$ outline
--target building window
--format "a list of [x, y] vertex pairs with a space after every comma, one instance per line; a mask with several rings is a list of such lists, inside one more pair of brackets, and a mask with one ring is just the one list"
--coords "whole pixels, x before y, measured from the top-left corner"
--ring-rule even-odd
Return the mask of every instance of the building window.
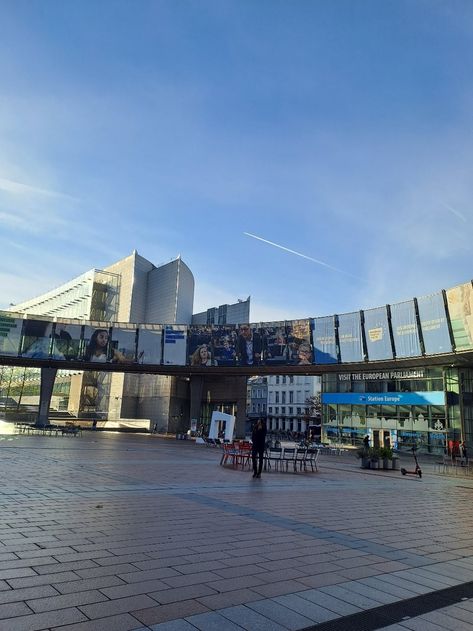
[[297, 408], [297, 414], [300, 415], [301, 413], [301, 407], [297, 407], [296, 410]]
[[280, 379], [280, 377], [278, 376], [276, 376], [276, 385], [279, 385]]
[[255, 413], [256, 411], [256, 407], [254, 403], [252, 405], [252, 412]]
[[264, 402], [262, 405], [262, 410], [264, 414], [266, 411], [266, 405]]
[[293, 415], [293, 407], [289, 407], [288, 410], [289, 415]]
[[281, 414], [284, 415], [286, 414], [286, 409], [283, 405], [283, 407], [281, 407]]
[[275, 403], [279, 403], [279, 392], [276, 392], [275, 395]]
[[286, 376], [282, 376], [282, 384], [286, 384]]
[[257, 406], [257, 412], [260, 413], [261, 409], [260, 403], [258, 403]]
[[273, 408], [272, 410], [272, 406], [269, 406], [268, 410], [270, 415], [271, 413], [272, 415]]
[[290, 384], [294, 384], [294, 376], [290, 376], [289, 378], [289, 382]]
[[279, 413], [279, 407], [275, 407], [275, 414], [278, 415]]
[[294, 393], [293, 391], [289, 391], [289, 403], [294, 403]]
[[286, 392], [284, 391], [281, 393], [282, 397], [282, 401], [281, 401], [284, 405], [286, 402]]

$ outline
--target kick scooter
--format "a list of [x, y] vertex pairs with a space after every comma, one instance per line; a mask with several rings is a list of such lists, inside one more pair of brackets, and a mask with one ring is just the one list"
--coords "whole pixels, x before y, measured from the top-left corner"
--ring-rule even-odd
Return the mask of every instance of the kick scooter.
[[422, 478], [422, 471], [419, 465], [416, 454], [417, 448], [418, 447], [412, 447], [411, 452], [412, 450], [415, 462], [415, 469], [413, 470], [408, 470], [404, 468], [401, 468], [401, 471], [402, 475], [410, 474], [419, 476], [419, 478]]

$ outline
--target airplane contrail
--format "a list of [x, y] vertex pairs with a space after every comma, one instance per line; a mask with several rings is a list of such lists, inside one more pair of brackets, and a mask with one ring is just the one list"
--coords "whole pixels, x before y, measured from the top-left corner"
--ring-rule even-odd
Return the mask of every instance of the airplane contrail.
[[244, 232], [243, 234], [283, 250], [284, 251], [294, 254], [300, 257], [311, 261], [317, 264], [337, 272], [343, 274], [350, 276], [359, 280], [364, 280], [359, 277], [339, 269], [327, 263], [296, 251], [281, 245], [248, 232]]
[[444, 202], [440, 202], [443, 206], [453, 214], [460, 219], [465, 222], [467, 221], [466, 217], [459, 211], [455, 209], [451, 206]]

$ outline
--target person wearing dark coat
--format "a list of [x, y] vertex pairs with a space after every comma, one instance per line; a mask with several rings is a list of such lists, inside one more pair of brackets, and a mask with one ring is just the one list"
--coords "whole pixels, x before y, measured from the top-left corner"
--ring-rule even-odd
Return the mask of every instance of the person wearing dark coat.
[[267, 429], [266, 428], [266, 424], [264, 419], [259, 419], [253, 427], [252, 434], [252, 452], [253, 474], [253, 478], [260, 478], [263, 466], [264, 455]]

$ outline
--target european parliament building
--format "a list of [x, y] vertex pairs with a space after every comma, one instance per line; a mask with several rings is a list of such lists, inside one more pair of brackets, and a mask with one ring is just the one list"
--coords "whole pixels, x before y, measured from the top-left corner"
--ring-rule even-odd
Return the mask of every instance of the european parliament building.
[[[20, 314], [34, 314], [35, 319], [26, 324], [26, 332], [35, 345], [44, 334], [37, 316], [55, 320], [57, 329], [62, 320], [92, 321], [96, 328], [108, 329], [112, 322], [120, 322], [122, 327], [129, 323], [142, 323], [147, 329], [148, 335], [161, 334], [161, 324], [174, 325], [233, 323], [249, 321], [249, 298], [234, 305], [222, 305], [193, 316], [194, 280], [192, 272], [180, 257], [157, 267], [134, 250], [132, 254], [101, 270], [93, 269], [47, 293], [11, 307], [10, 311]], [[138, 427], [137, 419], [142, 419], [142, 426], [147, 429], [155, 427], [160, 431], [176, 431], [185, 427], [189, 418], [189, 380], [171, 376], [90, 371], [80, 371], [70, 375], [70, 389], [67, 406], [69, 413], [80, 418], [95, 418], [107, 420], [109, 426], [116, 425]], [[226, 388], [230, 401], [223, 398], [213, 403], [224, 411], [235, 412], [235, 400], [242, 395]], [[139, 360], [143, 363], [153, 359], [143, 353]], [[35, 357], [34, 345], [28, 356]], [[41, 349], [36, 348], [36, 356], [40, 357]], [[136, 330], [130, 326], [130, 337]]]

